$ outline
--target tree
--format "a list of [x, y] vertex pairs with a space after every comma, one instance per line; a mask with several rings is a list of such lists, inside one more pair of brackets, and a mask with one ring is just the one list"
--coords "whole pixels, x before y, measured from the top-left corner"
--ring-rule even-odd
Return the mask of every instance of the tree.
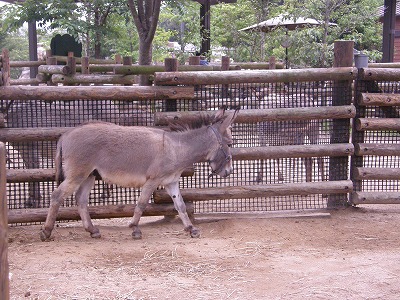
[[[121, 14], [121, 11], [126, 13], [126, 9], [119, 1], [113, 0], [101, 0], [89, 1], [83, 0], [79, 2], [72, 0], [61, 0], [55, 1], [45, 0], [39, 1], [27, 0], [17, 5], [9, 5], [2, 8], [2, 13], [5, 15], [3, 27], [3, 31], [17, 30], [22, 27], [25, 22], [36, 22], [40, 28], [45, 28], [49, 30], [59, 29], [63, 29], [78, 39], [81, 38], [85, 45], [86, 55], [89, 55], [89, 50], [94, 49], [94, 57], [101, 58], [101, 46], [104, 40], [103, 38], [108, 33], [114, 34], [112, 25], [107, 21], [112, 14]], [[93, 43], [93, 47], [89, 46]]]
[[143, 65], [147, 65], [151, 64], [152, 60], [152, 44], [157, 27], [160, 11], [161, 4], [161, 0], [128, 0], [129, 8], [130, 10], [139, 35], [139, 64]]

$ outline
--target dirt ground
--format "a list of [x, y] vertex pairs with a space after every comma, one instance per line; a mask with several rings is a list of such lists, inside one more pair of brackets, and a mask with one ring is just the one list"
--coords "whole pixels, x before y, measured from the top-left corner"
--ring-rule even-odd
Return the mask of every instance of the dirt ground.
[[127, 226], [129, 219], [95, 220], [102, 233], [102, 239], [91, 239], [78, 222], [62, 223], [53, 232], [54, 240], [50, 242], [41, 242], [38, 234], [40, 226], [22, 226], [9, 228], [9, 254], [11, 299], [243, 299], [398, 299], [400, 292], [400, 206], [367, 206], [365, 207], [319, 213], [311, 212], [307, 217], [293, 211], [290, 217], [279, 217], [283, 213], [270, 213], [224, 219], [201, 218], [197, 223], [203, 234], [200, 239], [192, 239], [183, 231], [180, 220], [167, 221], [154, 217], [142, 218], [143, 240], [131, 240], [131, 231]]

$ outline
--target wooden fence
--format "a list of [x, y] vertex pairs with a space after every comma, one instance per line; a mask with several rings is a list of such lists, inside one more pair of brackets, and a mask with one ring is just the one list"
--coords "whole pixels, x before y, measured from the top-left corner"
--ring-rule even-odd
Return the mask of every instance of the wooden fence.
[[[394, 70], [376, 68], [359, 70], [352, 67], [352, 44], [339, 42], [335, 46], [335, 67], [326, 69], [276, 70], [238, 70], [239, 66], [229, 66], [229, 61], [224, 60], [222, 66], [178, 66], [175, 60], [168, 59], [165, 66], [132, 66], [126, 58], [125, 65], [104, 63], [93, 65], [87, 59], [77, 60], [72, 57], [65, 58], [65, 66], [49, 64], [59, 58], [48, 58], [47, 64], [38, 65], [39, 75], [28, 83], [40, 86], [24, 86], [20, 84], [25, 82], [10, 79], [9, 75], [11, 66], [22, 66], [8, 61], [7, 52], [3, 51], [1, 63], [2, 83], [0, 90], [0, 101], [16, 101], [23, 103], [58, 101], [84, 101], [116, 103], [120, 106], [151, 107], [151, 125], [164, 126], [171, 120], [194, 117], [200, 113], [214, 113], [214, 108], [222, 104], [243, 106], [233, 129], [236, 147], [232, 149], [237, 172], [227, 180], [207, 179], [207, 164], [202, 163], [187, 171], [182, 181], [182, 195], [188, 203], [189, 212], [198, 212], [211, 202], [225, 205], [227, 211], [238, 211], [250, 201], [255, 201], [251, 208], [265, 210], [270, 203], [277, 203], [277, 209], [314, 208], [310, 205], [302, 206], [302, 202], [318, 202], [319, 207], [333, 207], [364, 203], [395, 203], [399, 197], [396, 192], [367, 192], [362, 189], [362, 180], [398, 180], [399, 175], [395, 167], [367, 167], [362, 163], [365, 155], [397, 156], [399, 147], [393, 143], [370, 143], [361, 136], [367, 131], [398, 130], [399, 126], [397, 119], [387, 117], [395, 112], [400, 99], [392, 92], [382, 94], [382, 84], [376, 82], [387, 80], [397, 81], [400, 77]], [[11, 121], [7, 120], [4, 128], [0, 129], [0, 141], [13, 145], [56, 141], [70, 126], [9, 128]], [[6, 172], [9, 185], [29, 182], [42, 189], [41, 183], [54, 181], [54, 168], [37, 165], [26, 168], [11, 168]], [[115, 203], [91, 206], [91, 214], [95, 218], [132, 216], [135, 203]], [[41, 208], [21, 209], [9, 209], [9, 223], [42, 222], [45, 218], [47, 210], [44, 203]], [[156, 190], [146, 215], [161, 215], [176, 214], [164, 190]], [[368, 118], [361, 107], [373, 107], [375, 111], [377, 106], [384, 107], [385, 118]], [[75, 208], [65, 207], [60, 211], [59, 219], [79, 219]], [[139, 86], [134, 83], [136, 74], [148, 75], [154, 86]], [[108, 74], [84, 74], [89, 72], [105, 72]], [[351, 170], [347, 167], [351, 156]], [[350, 132], [355, 143], [350, 143]], [[370, 94], [373, 89], [380, 94]], [[353, 95], [358, 101], [353, 104]]]
[[355, 104], [357, 108], [357, 115], [353, 123], [353, 140], [355, 147], [355, 153], [353, 157], [351, 174], [354, 182], [354, 191], [351, 198], [351, 203], [355, 205], [362, 204], [395, 204], [400, 203], [400, 193], [398, 189], [398, 184], [400, 177], [399, 167], [400, 163], [398, 159], [400, 153], [399, 134], [400, 127], [398, 106], [400, 105], [400, 98], [398, 92], [400, 76], [400, 70], [396, 68], [382, 68], [382, 64], [371, 68], [360, 69], [355, 91]]

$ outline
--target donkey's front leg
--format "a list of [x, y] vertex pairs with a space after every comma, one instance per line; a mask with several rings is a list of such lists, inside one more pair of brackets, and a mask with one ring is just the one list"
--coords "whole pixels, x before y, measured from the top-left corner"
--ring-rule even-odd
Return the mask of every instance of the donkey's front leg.
[[133, 239], [141, 239], [142, 235], [141, 231], [139, 227], [139, 222], [142, 215], [149, 202], [150, 199], [153, 192], [157, 186], [157, 184], [152, 184], [152, 183], [148, 181], [143, 185], [141, 193], [136, 205], [132, 221], [129, 225], [129, 227], [133, 228], [133, 230], [132, 235]]
[[186, 210], [186, 206], [181, 195], [179, 187], [179, 183], [178, 181], [169, 184], [165, 186], [165, 188], [167, 192], [173, 200], [175, 209], [177, 210], [180, 217], [184, 225], [185, 230], [190, 232], [191, 237], [196, 238], [200, 237], [200, 231], [198, 228], [194, 227], [191, 221], [190, 220]]

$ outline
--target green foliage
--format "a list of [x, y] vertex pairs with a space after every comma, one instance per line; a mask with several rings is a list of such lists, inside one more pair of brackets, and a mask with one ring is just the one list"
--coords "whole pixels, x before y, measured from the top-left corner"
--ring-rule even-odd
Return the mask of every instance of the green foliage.
[[[229, 55], [236, 61], [265, 61], [271, 56], [276, 56], [278, 60], [285, 60], [285, 49], [281, 45], [283, 39], [289, 38], [291, 43], [288, 49], [288, 56], [292, 67], [308, 66], [319, 67], [332, 65], [333, 42], [338, 39], [346, 39], [355, 41], [355, 48], [369, 55], [371, 60], [379, 60], [381, 56], [382, 28], [376, 17], [377, 7], [383, 4], [382, 0], [239, 0], [233, 4], [220, 4], [211, 6], [211, 47], [215, 50], [212, 59], [219, 59], [221, 55]], [[40, 41], [49, 46], [51, 37], [57, 32], [63, 33], [68, 32], [84, 43], [88, 55], [93, 56], [96, 50], [103, 57], [112, 57], [116, 52], [124, 56], [131, 55], [136, 62], [139, 56], [139, 37], [125, 1], [107, 0], [82, 1], [66, 0], [51, 1], [47, 0], [38, 1], [28, 0], [22, 5], [8, 5], [0, 8], [1, 17], [0, 46], [7, 46], [16, 59], [23, 59], [23, 51], [27, 55], [27, 42], [17, 42], [26, 38], [20, 29], [26, 21], [37, 21]], [[163, 2], [158, 27], [153, 42], [152, 54], [154, 62], [162, 62], [165, 57], [175, 55], [183, 64], [190, 54], [182, 50], [189, 44], [193, 44], [196, 50], [200, 50], [200, 4], [191, 0], [169, 0]], [[334, 22], [338, 26], [322, 26], [303, 28], [288, 32], [278, 29], [268, 33], [238, 31], [240, 29], [275, 16], [284, 12], [292, 16], [310, 17], [327, 23]], [[181, 50], [172, 50], [168, 45], [168, 41], [180, 43]]]

